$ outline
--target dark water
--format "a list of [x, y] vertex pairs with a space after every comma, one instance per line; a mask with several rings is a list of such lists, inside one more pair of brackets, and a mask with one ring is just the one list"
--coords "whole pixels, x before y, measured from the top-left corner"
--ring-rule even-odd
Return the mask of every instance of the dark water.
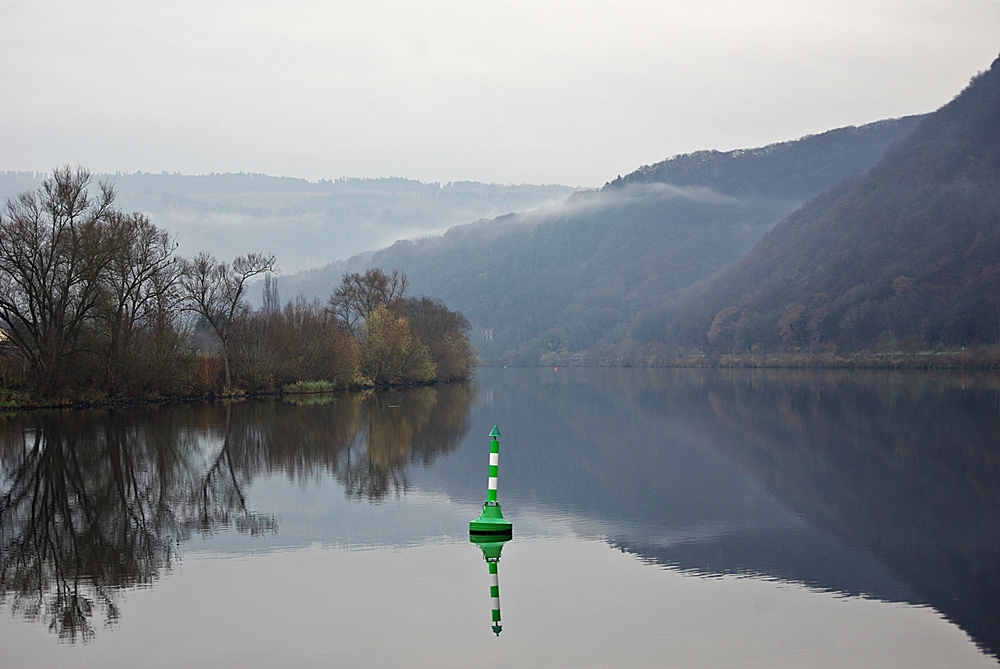
[[[974, 374], [755, 371], [486, 369], [474, 382], [388, 393], [315, 397], [297, 404], [279, 401], [6, 415], [0, 425], [0, 666], [471, 666], [487, 661], [509, 666], [884, 667], [996, 666], [1000, 645], [1000, 377]], [[501, 428], [500, 501], [515, 530], [498, 563], [502, 632], [492, 630], [489, 569], [482, 548], [468, 541], [468, 525], [485, 499], [489, 432], [495, 422]]]

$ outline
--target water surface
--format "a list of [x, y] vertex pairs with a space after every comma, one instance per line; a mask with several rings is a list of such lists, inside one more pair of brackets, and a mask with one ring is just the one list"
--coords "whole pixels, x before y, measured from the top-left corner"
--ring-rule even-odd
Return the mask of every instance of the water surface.
[[[924, 373], [569, 369], [484, 369], [474, 382], [395, 392], [313, 397], [304, 402], [158, 406], [145, 409], [13, 414], [0, 421], [0, 599], [0, 666], [469, 666], [485, 659], [510, 666], [855, 667], [996, 667], [1000, 638], [1000, 379], [991, 375]], [[481, 549], [468, 541], [468, 525], [485, 498], [489, 431], [495, 423], [501, 429], [500, 501], [515, 530], [498, 563], [502, 632], [492, 630], [489, 572]]]

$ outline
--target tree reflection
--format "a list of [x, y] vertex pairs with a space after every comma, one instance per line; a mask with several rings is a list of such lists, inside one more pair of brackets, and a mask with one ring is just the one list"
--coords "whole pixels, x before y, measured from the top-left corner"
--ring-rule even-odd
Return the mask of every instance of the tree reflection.
[[279, 402], [162, 407], [144, 409], [22, 413], [0, 420], [0, 600], [26, 619], [44, 621], [63, 642], [89, 641], [95, 636], [95, 613], [112, 626], [120, 617], [119, 591], [154, 582], [176, 559], [177, 547], [194, 533], [209, 534], [228, 526], [253, 537], [277, 531], [274, 518], [251, 511], [245, 492], [255, 477], [284, 472], [290, 479], [331, 474], [351, 497], [377, 501], [407, 489], [406, 467], [426, 462], [457, 447], [466, 432], [474, 391], [465, 383], [381, 393], [342, 394], [326, 405], [300, 406]]
[[377, 392], [337, 394], [326, 404], [295, 404], [280, 402], [261, 402], [232, 406], [233, 471], [251, 481], [256, 476], [283, 473], [294, 480], [325, 474], [331, 475], [344, 487], [347, 497], [377, 501], [404, 492], [408, 485], [405, 469], [414, 464], [428, 464], [439, 455], [456, 449], [469, 429], [469, 411], [475, 399], [475, 388], [466, 382]]
[[[160, 481], [135, 430], [101, 421], [83, 421], [78, 416], [46, 414], [7, 424], [2, 447], [5, 490], [0, 501], [0, 596], [11, 596], [12, 607], [29, 618], [44, 618], [63, 641], [88, 640], [95, 634], [89, 622], [96, 604], [110, 623], [118, 619], [119, 612], [114, 589], [150, 582], [172, 558], [170, 482]], [[161, 457], [173, 460], [173, 453]]]

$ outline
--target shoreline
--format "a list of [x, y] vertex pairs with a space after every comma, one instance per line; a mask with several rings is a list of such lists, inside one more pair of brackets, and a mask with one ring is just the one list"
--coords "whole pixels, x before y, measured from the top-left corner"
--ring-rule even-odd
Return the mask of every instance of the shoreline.
[[992, 349], [970, 349], [958, 351], [899, 353], [862, 353], [851, 355], [785, 353], [730, 355], [695, 355], [683, 357], [664, 357], [653, 351], [634, 352], [631, 356], [616, 355], [612, 353], [568, 354], [551, 357], [545, 364], [529, 365], [503, 364], [481, 364], [481, 367], [556, 367], [651, 368], [762, 369], [859, 369], [884, 370], [1000, 370], [1000, 348]]
[[[894, 371], [915, 370], [1000, 371], [1000, 349], [970, 349], [961, 351], [839, 355], [825, 354], [701, 355], [666, 359], [653, 355], [643, 360], [626, 360], [615, 364], [598, 356], [583, 358], [579, 354], [560, 356], [551, 364], [519, 365], [507, 363], [480, 364], [480, 368], [524, 367], [625, 368], [730, 369], [781, 369], [796, 370], [845, 369]], [[186, 396], [114, 397], [88, 399], [57, 399], [50, 403], [31, 401], [3, 406], [0, 399], [0, 413], [41, 410], [75, 410], [99, 408], [124, 408], [161, 404], [237, 401], [274, 397], [319, 395], [430, 386], [471, 380], [467, 378], [396, 384], [362, 385], [311, 391], [261, 390]]]
[[883, 370], [915, 370], [962, 369], [991, 370], [1000, 369], [1000, 351], [987, 354], [971, 352], [967, 354], [963, 352], [931, 353], [855, 355], [851, 356], [786, 354], [731, 356], [708, 356], [679, 360], [673, 367], [696, 367], [770, 369], [860, 369]]
[[263, 391], [243, 391], [228, 393], [183, 396], [131, 397], [121, 397], [81, 400], [55, 400], [51, 403], [24, 403], [7, 406], [0, 406], [0, 413], [9, 412], [51, 410], [79, 410], [101, 408], [127, 408], [150, 405], [186, 403], [207, 403], [250, 400], [271, 397], [325, 395], [380, 390], [386, 390], [425, 387], [467, 381], [472, 377], [464, 379], [448, 379], [400, 384], [383, 384], [345, 387], [326, 390], [295, 392], [288, 392], [283, 390]]

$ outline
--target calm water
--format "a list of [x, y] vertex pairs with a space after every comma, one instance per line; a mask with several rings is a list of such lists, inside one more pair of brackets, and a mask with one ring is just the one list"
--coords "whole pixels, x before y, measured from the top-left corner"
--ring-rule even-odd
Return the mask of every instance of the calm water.
[[[970, 374], [671, 370], [485, 369], [474, 382], [390, 393], [310, 398], [310, 403], [266, 402], [6, 415], [0, 423], [0, 667], [107, 666], [181, 667], [449, 666], [630, 667], [997, 667], [1000, 650], [1000, 377]], [[502, 632], [492, 630], [489, 566], [480, 547], [468, 541], [468, 525], [485, 499], [489, 432], [495, 422], [501, 431], [499, 499], [515, 530], [498, 563]]]

